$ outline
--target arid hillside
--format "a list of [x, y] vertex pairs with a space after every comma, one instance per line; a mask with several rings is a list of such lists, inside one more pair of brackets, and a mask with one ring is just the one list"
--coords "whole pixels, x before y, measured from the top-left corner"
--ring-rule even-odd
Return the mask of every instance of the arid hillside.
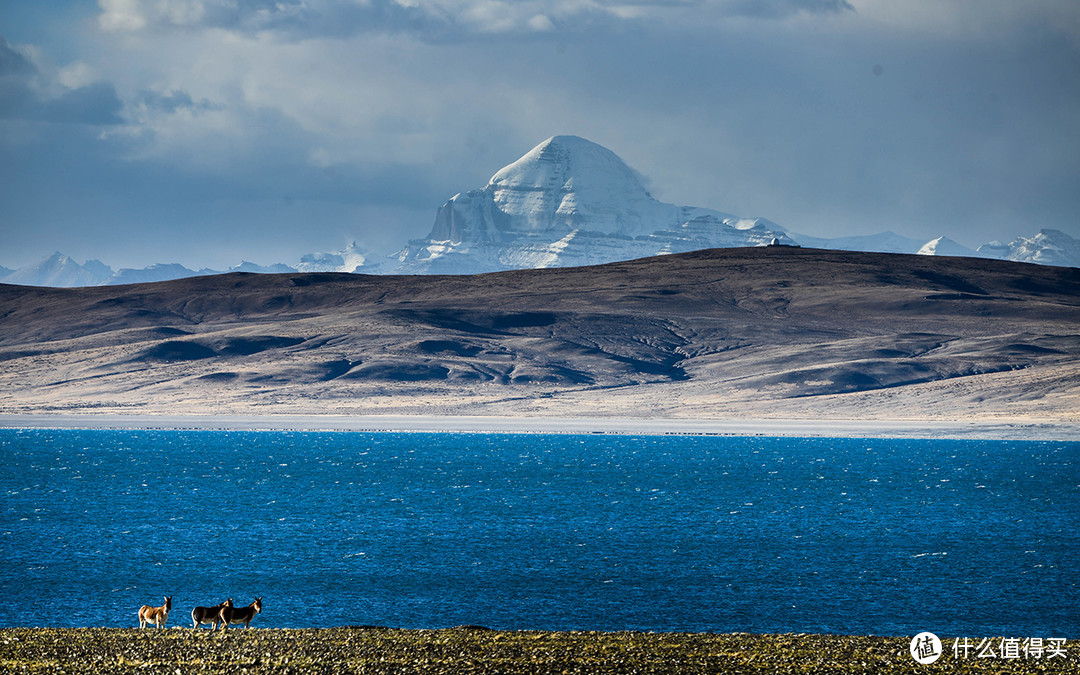
[[477, 276], [368, 276], [339, 274], [225, 275], [129, 286], [64, 289], [0, 286], [0, 412], [463, 414], [664, 417], [1017, 418], [1080, 419], [1080, 270], [986, 260], [768, 247], [702, 251], [592, 267], [504, 272]]

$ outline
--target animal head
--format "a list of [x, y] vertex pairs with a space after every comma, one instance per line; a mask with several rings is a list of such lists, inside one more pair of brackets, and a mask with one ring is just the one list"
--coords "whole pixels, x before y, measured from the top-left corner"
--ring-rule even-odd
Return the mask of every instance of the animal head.
[[261, 613], [262, 605], [262, 599], [263, 598], [259, 597], [254, 600], [253, 605], [255, 609], [256, 613]]
[[233, 607], [233, 602], [232, 598], [228, 598], [222, 605], [224, 607]]
[[166, 596], [165, 599], [165, 611], [167, 612], [171, 610], [172, 599], [171, 596]]

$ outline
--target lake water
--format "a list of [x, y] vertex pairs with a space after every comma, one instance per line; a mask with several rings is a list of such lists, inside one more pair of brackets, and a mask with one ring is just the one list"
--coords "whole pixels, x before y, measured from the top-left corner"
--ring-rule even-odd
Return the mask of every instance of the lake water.
[[233, 597], [240, 606], [262, 595], [265, 607], [254, 627], [377, 625], [413, 628], [478, 624], [501, 629], [799, 632], [911, 635], [923, 630], [960, 636], [1080, 637], [1080, 443], [583, 435], [154, 431], [0, 430], [0, 626], [134, 626], [138, 607], [173, 595], [172, 625], [190, 625], [190, 608]]

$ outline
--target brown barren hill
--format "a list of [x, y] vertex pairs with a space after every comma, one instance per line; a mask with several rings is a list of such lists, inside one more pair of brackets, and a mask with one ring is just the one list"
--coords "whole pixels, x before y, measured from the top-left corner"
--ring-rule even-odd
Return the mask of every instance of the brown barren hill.
[[733, 416], [857, 419], [1031, 418], [1076, 422], [1080, 414], [1080, 270], [991, 260], [766, 247], [701, 251], [591, 267], [516, 271], [473, 276], [371, 276], [340, 274], [233, 274], [127, 286], [60, 289], [0, 285], [0, 413], [75, 412], [169, 414], [465, 414], [721, 418]]

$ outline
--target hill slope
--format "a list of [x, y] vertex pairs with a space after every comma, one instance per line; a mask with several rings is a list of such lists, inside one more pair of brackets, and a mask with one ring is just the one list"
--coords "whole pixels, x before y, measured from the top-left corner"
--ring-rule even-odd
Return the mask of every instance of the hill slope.
[[702, 251], [592, 267], [516, 271], [474, 276], [368, 276], [344, 274], [224, 275], [118, 287], [59, 289], [0, 286], [0, 412], [91, 411], [137, 412], [523, 414], [698, 417], [753, 416], [907, 417], [1026, 416], [1076, 420], [1080, 405], [1080, 270], [1001, 261], [770, 247]]

